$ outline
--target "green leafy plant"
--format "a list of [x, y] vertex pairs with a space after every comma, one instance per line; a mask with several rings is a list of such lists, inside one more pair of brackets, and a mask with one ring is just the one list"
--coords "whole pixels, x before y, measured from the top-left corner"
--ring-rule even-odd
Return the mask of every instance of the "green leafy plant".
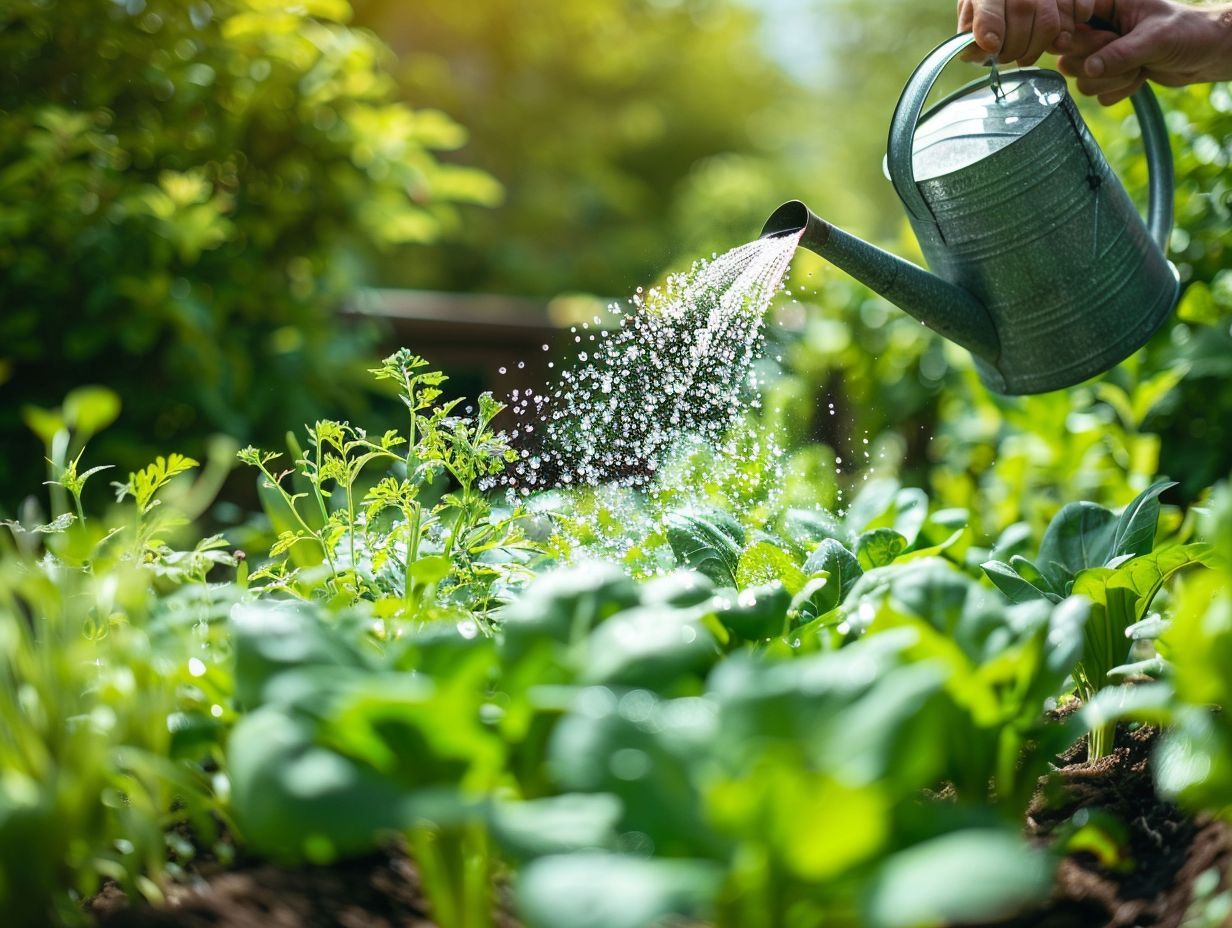
[[[346, 422], [319, 420], [308, 432], [308, 450], [299, 453], [290, 470], [275, 471], [280, 454], [249, 447], [238, 452], [240, 460], [260, 470], [268, 513], [278, 533], [267, 564], [249, 575], [250, 581], [301, 597], [318, 596], [342, 602], [374, 599], [382, 616], [414, 615], [429, 607], [452, 608], [465, 615], [473, 612], [486, 629], [486, 616], [504, 594], [504, 587], [524, 575], [523, 562], [538, 550], [521, 530], [519, 509], [495, 511], [486, 493], [492, 479], [518, 456], [492, 422], [504, 407], [487, 392], [479, 397], [473, 418], [452, 414], [462, 400], [440, 401], [445, 375], [427, 369], [427, 362], [404, 349], [388, 357], [374, 375], [395, 383], [408, 417], [405, 431], [389, 430], [376, 439]], [[365, 486], [366, 470], [380, 464], [385, 475]], [[439, 479], [448, 479], [455, 488], [441, 494]]]
[[[160, 880], [168, 871], [178, 872], [193, 854], [192, 844], [174, 836], [173, 828], [184, 825], [222, 860], [229, 853], [218, 824], [226, 819], [218, 793], [226, 784], [206, 772], [222, 759], [219, 729], [229, 709], [229, 674], [221, 670], [226, 651], [211, 630], [233, 597], [206, 584], [206, 577], [215, 566], [235, 564], [219, 538], [206, 539], [187, 551], [172, 549], [165, 535], [185, 518], [173, 510], [175, 479], [197, 463], [175, 454], [133, 474], [117, 488], [119, 500], [133, 499], [108, 517], [87, 519], [83, 496], [88, 478], [105, 467], [78, 468], [85, 452], [83, 434], [104, 427], [103, 418], [94, 418], [94, 427], [76, 432], [82, 446], [61, 468], [52, 461], [52, 489], [71, 495], [74, 507], [45, 524], [6, 520], [0, 533], [0, 908], [17, 924], [77, 924], [84, 920], [83, 901], [111, 879], [133, 897], [158, 902], [164, 898]], [[53, 448], [64, 449], [59, 426], [53, 431]], [[195, 586], [199, 599], [174, 595]], [[81, 427], [83, 414], [66, 417]]]
[[[362, 410], [362, 360], [371, 343], [371, 331], [339, 324], [337, 309], [359, 282], [361, 261], [383, 251], [424, 244], [456, 224], [461, 204], [493, 205], [502, 188], [482, 170], [441, 162], [436, 155], [464, 144], [467, 132], [440, 111], [410, 108], [396, 99], [392, 56], [373, 33], [350, 26], [351, 4], [343, 0], [299, 5], [223, 0], [196, 7], [171, 0], [102, 5], [94, 0], [17, 0], [0, 10], [0, 170], [0, 192], [9, 210], [0, 226], [0, 441], [19, 450], [25, 440], [17, 413], [27, 404], [47, 404], [77, 383], [105, 382], [125, 400], [126, 422], [106, 439], [105, 455], [127, 470], [170, 444], [200, 457], [206, 435], [223, 430], [244, 442], [280, 433], [286, 421], [312, 421], [328, 402]], [[0, 475], [27, 488], [34, 476], [19, 453], [0, 462]]]
[[[1057, 603], [1069, 597], [1085, 597], [1092, 602], [1092, 615], [1086, 625], [1083, 657], [1076, 674], [1078, 693], [1086, 701], [1112, 682], [1129, 654], [1131, 629], [1147, 618], [1151, 604], [1166, 581], [1177, 571], [1206, 559], [1210, 550], [1203, 544], [1165, 546], [1155, 550], [1160, 495], [1176, 483], [1160, 481], [1145, 489], [1120, 515], [1090, 502], [1069, 504], [1060, 511], [1046, 531], [1035, 563], [1017, 554], [1007, 563], [995, 559], [982, 565], [986, 574], [1014, 603], [1043, 599]], [[1093, 760], [1104, 756], [1112, 749], [1116, 723], [1112, 720], [1091, 731], [1088, 754]]]

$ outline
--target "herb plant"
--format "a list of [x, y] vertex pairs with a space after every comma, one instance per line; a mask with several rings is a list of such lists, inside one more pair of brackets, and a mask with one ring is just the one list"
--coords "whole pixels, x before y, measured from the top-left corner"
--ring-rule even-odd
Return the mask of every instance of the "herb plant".
[[[376, 437], [346, 422], [319, 420], [308, 430], [306, 451], [298, 452], [290, 468], [279, 470], [280, 454], [248, 447], [238, 452], [239, 460], [260, 470], [268, 515], [278, 532], [268, 563], [248, 576], [268, 591], [345, 603], [373, 600], [381, 617], [414, 616], [431, 609], [454, 610], [460, 617], [472, 613], [489, 632], [488, 613], [526, 574], [524, 563], [539, 550], [522, 532], [520, 509], [495, 509], [486, 493], [494, 477], [518, 456], [492, 422], [505, 407], [486, 392], [479, 397], [473, 415], [454, 415], [461, 400], [441, 401], [444, 374], [429, 370], [427, 362], [403, 348], [372, 371], [379, 381], [393, 381], [408, 417], [403, 431], [389, 430]], [[379, 468], [380, 476], [372, 483], [368, 471]]]

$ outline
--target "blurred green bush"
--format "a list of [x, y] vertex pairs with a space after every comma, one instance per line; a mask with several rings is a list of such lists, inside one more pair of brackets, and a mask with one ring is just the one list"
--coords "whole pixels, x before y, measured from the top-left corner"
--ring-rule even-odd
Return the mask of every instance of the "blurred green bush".
[[[393, 285], [553, 296], [569, 290], [619, 298], [654, 279], [669, 264], [728, 249], [752, 236], [775, 204], [797, 192], [787, 140], [812, 130], [802, 118], [808, 95], [784, 71], [763, 41], [763, 14], [752, 5], [726, 0], [488, 0], [471, 4], [443, 0], [356, 0], [357, 19], [380, 34], [400, 56], [399, 82], [407, 98], [438, 107], [469, 127], [473, 135], [463, 158], [494, 173], [509, 192], [501, 208], [469, 217], [464, 238], [430, 250], [431, 260], [409, 265], [394, 258], [382, 266], [383, 280]], [[750, 175], [762, 189], [743, 189]]]
[[335, 310], [371, 256], [380, 249], [435, 240], [460, 203], [493, 205], [503, 195], [498, 182], [476, 169], [440, 164], [434, 153], [464, 144], [466, 131], [439, 111], [411, 109], [396, 99], [389, 52], [371, 33], [348, 26], [351, 8], [345, 0], [312, 0], [295, 4], [250, 0], [13, 0], [0, 7], [0, 443], [18, 452], [0, 458], [0, 480], [28, 490], [35, 474], [18, 470], [37, 447], [20, 422], [23, 407], [53, 405], [74, 385], [100, 381], [119, 391], [127, 430], [107, 435], [102, 453], [126, 467], [170, 443], [194, 453], [206, 433], [220, 429], [245, 441], [271, 437], [330, 408], [353, 411], [361, 400], [369, 337], [339, 324]]

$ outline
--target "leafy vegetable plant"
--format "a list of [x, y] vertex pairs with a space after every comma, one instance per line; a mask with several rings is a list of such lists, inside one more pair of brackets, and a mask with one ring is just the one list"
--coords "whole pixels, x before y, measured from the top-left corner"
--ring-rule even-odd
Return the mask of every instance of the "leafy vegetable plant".
[[[1075, 677], [1079, 694], [1086, 701], [1111, 683], [1129, 655], [1131, 628], [1146, 619], [1153, 600], [1170, 576], [1183, 568], [1207, 559], [1210, 550], [1203, 544], [1155, 546], [1160, 494], [1176, 484], [1160, 481], [1145, 490], [1119, 514], [1090, 502], [1070, 503], [1058, 513], [1046, 530], [1035, 563], [1017, 554], [1009, 563], [993, 559], [982, 566], [987, 575], [1014, 603], [1043, 599], [1057, 603], [1069, 597], [1085, 597], [1091, 601], [1091, 616], [1086, 625], [1084, 654]], [[1089, 757], [1097, 760], [1113, 749], [1115, 722], [1106, 722], [1090, 732]]]

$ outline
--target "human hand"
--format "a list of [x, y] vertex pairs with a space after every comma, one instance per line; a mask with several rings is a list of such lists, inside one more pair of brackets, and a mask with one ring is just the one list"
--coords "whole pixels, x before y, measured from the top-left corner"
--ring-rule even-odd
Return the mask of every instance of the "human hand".
[[1045, 51], [1064, 52], [1068, 49], [1078, 26], [1092, 17], [1096, 0], [958, 0], [958, 32], [974, 32], [977, 49], [971, 49], [965, 57], [972, 61], [993, 56], [1000, 63], [1018, 62], [1023, 65], [1033, 65]]
[[1080, 92], [1096, 96], [1101, 104], [1111, 105], [1133, 94], [1149, 79], [1164, 86], [1175, 86], [1232, 78], [1232, 6], [1192, 6], [1164, 0], [1095, 0], [1094, 16], [1111, 23], [1115, 31], [1079, 26], [1058, 64], [1062, 72], [1075, 79]]

